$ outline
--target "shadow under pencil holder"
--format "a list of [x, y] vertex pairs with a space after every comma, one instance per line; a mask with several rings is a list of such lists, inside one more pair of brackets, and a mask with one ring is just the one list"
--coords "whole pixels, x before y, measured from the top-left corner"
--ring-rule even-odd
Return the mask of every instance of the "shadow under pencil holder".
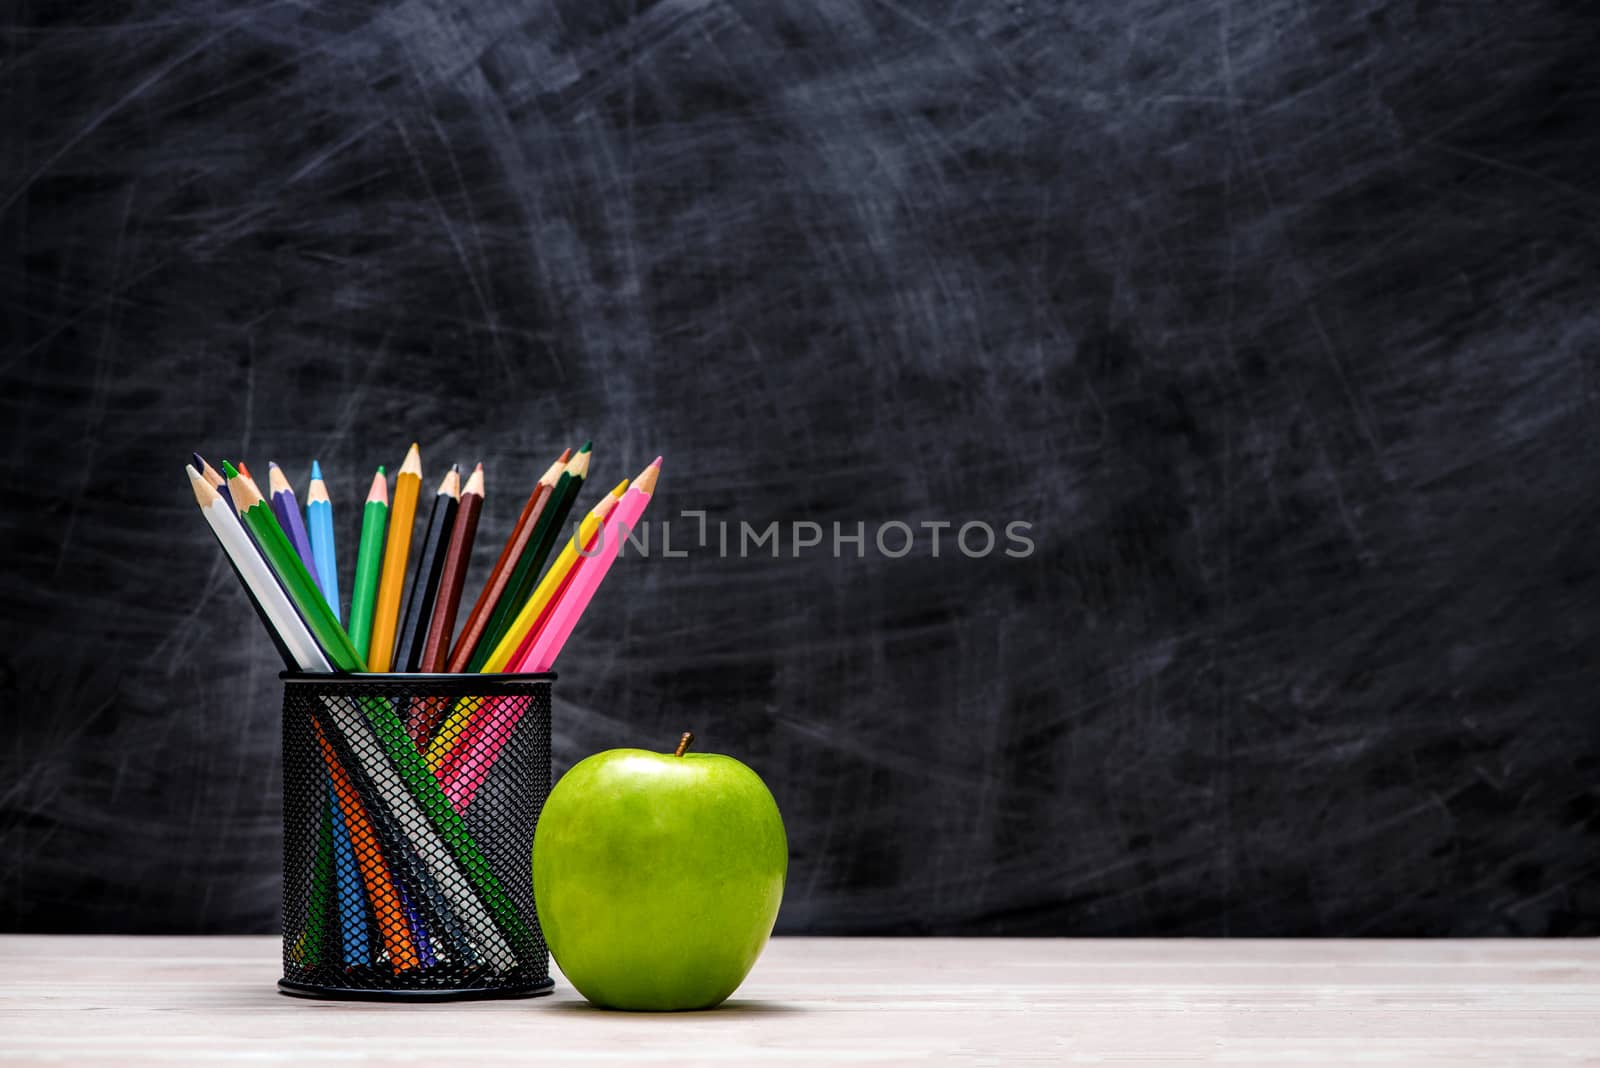
[[550, 787], [551, 674], [309, 674], [283, 672], [283, 976], [279, 990], [299, 996], [356, 999], [437, 1000], [531, 996], [549, 991], [548, 953], [535, 914], [530, 863], [536, 821]]

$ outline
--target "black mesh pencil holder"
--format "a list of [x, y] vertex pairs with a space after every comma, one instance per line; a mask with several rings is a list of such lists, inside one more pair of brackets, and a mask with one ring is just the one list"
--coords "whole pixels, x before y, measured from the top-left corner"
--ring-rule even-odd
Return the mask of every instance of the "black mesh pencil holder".
[[530, 863], [536, 821], [550, 787], [550, 675], [405, 674], [317, 675], [284, 672], [283, 751], [284, 854], [282, 992], [311, 997], [422, 1000], [529, 996], [549, 990], [548, 955], [535, 914]]

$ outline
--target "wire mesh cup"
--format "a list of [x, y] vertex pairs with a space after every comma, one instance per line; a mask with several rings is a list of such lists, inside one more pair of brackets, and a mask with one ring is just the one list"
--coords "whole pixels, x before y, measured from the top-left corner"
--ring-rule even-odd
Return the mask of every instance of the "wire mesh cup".
[[283, 715], [283, 993], [324, 998], [435, 1000], [529, 996], [549, 991], [548, 953], [537, 923], [529, 859], [538, 815], [550, 788], [550, 674], [460, 675], [398, 674], [316, 675], [285, 672]]

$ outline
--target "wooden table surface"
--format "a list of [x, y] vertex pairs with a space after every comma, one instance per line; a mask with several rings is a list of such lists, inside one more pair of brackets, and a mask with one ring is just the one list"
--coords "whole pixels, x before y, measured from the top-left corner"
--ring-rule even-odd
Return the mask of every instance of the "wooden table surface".
[[825, 1062], [1013, 1064], [1031, 1062], [1487, 1065], [1600, 1063], [1600, 943], [1589, 941], [1370, 942], [777, 939], [733, 1000], [717, 1011], [669, 1016], [595, 1011], [560, 980], [555, 995], [534, 1000], [406, 1007], [300, 1001], [276, 993], [279, 942], [265, 937], [191, 938], [4, 936], [0, 938], [0, 1064], [420, 1063], [432, 1065], [598, 1063], [821, 1063]]

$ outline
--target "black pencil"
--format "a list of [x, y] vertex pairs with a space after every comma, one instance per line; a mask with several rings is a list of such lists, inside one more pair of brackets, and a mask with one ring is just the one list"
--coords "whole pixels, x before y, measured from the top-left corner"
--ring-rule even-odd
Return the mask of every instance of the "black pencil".
[[419, 556], [399, 630], [399, 642], [393, 664], [394, 671], [417, 672], [426, 642], [449, 538], [459, 503], [460, 483], [458, 467], [452, 466], [440, 486], [434, 502], [421, 552]]

